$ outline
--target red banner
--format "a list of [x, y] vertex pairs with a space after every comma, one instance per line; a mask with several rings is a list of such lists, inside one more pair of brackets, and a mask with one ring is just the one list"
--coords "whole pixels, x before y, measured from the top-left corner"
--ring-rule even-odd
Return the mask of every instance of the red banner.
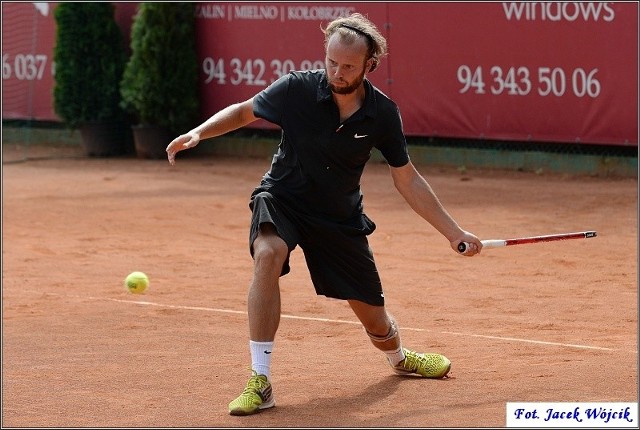
[[389, 20], [391, 24], [390, 59], [393, 83], [391, 95], [399, 104], [404, 116], [407, 133], [437, 136], [565, 142], [582, 142], [629, 145], [638, 143], [638, 4], [597, 2], [502, 2], [492, 3], [389, 5]]
[[[45, 121], [60, 121], [53, 108], [53, 94], [55, 67], [53, 55], [56, 35], [56, 25], [53, 11], [58, 3], [35, 2], [7, 3], [2, 2], [2, 74], [3, 78], [2, 97], [2, 119], [31, 119]], [[125, 43], [129, 43], [131, 22], [137, 9], [137, 3], [115, 3], [115, 18], [123, 32]]]
[[[246, 100], [283, 74], [296, 70], [324, 67], [323, 26], [333, 19], [359, 11], [370, 18], [388, 39], [390, 53], [369, 79], [399, 105], [407, 135], [545, 142], [572, 142], [638, 146], [638, 4], [609, 2], [367, 3], [212, 2], [195, 4], [201, 86], [202, 120], [231, 103]], [[55, 3], [3, 3], [3, 118], [55, 119], [51, 98], [53, 82], [52, 53], [56, 27], [51, 13]], [[114, 3], [122, 29], [128, 33], [136, 3]], [[255, 127], [271, 127], [262, 121]]]
[[53, 111], [52, 95], [53, 87], [53, 49], [55, 41], [55, 21], [52, 15], [54, 6], [49, 3], [6, 3], [2, 2], [2, 75], [3, 79], [2, 98], [2, 119], [24, 118], [28, 119], [59, 120]]

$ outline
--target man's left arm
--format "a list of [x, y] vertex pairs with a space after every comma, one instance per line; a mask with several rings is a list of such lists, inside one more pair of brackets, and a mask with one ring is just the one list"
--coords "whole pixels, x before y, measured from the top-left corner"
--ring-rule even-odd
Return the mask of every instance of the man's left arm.
[[481, 251], [482, 244], [476, 236], [462, 229], [446, 210], [427, 181], [415, 168], [411, 161], [401, 167], [390, 167], [391, 174], [396, 188], [415, 212], [428, 222], [450, 242], [450, 246], [457, 252], [457, 245], [463, 241], [471, 244], [470, 249], [465, 255], [474, 255]]

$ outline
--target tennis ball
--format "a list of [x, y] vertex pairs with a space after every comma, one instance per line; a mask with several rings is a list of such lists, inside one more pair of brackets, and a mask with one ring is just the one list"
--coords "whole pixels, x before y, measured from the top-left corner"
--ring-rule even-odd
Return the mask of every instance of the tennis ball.
[[136, 271], [131, 273], [125, 278], [124, 285], [127, 290], [132, 293], [137, 294], [142, 294], [148, 288], [149, 284], [149, 279], [147, 275], [142, 272]]

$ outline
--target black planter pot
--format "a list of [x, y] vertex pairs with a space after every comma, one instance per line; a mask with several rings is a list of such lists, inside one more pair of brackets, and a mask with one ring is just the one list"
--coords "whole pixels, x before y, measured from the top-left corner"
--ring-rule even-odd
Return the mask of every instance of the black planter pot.
[[134, 152], [133, 137], [131, 133], [131, 127], [123, 122], [111, 121], [97, 121], [82, 124], [79, 128], [85, 153], [89, 156], [94, 157], [109, 157], [133, 153]]
[[163, 127], [150, 125], [136, 125], [132, 127], [136, 154], [138, 158], [157, 159], [166, 158], [166, 148], [173, 139], [174, 137], [170, 131]]

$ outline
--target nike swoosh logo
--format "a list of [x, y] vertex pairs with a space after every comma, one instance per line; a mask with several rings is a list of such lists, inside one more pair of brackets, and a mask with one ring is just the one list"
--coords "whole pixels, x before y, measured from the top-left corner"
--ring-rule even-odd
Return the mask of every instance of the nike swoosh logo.
[[368, 136], [369, 135], [360, 135], [356, 133], [355, 133], [353, 137], [356, 139], [364, 138]]
[[265, 354], [271, 354], [271, 351], [264, 351]]

